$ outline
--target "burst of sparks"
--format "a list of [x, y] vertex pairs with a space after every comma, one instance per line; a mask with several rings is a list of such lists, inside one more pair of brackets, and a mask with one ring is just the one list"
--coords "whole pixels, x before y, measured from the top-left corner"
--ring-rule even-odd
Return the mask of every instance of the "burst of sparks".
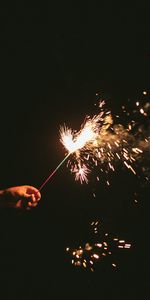
[[[75, 180], [80, 180], [81, 183], [85, 182], [88, 183], [88, 176], [91, 170], [95, 167], [99, 168], [98, 171], [107, 174], [116, 170], [116, 162], [118, 161], [135, 175], [136, 175], [136, 162], [142, 153], [145, 146], [149, 139], [149, 137], [143, 140], [138, 141], [137, 136], [138, 132], [135, 134], [132, 133], [136, 123], [133, 119], [126, 127], [120, 124], [114, 124], [111, 112], [104, 109], [105, 102], [101, 101], [99, 104], [100, 113], [92, 118], [88, 116], [86, 119], [79, 132], [74, 131], [64, 126], [60, 128], [60, 140], [66, 150], [72, 155], [68, 162], [68, 166], [73, 174], [75, 175]], [[138, 101], [134, 104], [138, 109], [139, 113], [146, 117], [147, 117], [147, 112], [150, 106], [147, 102], [144, 107], [140, 107], [140, 102]], [[125, 106], [121, 106], [123, 110], [128, 116], [129, 114], [126, 110]], [[107, 178], [106, 180], [107, 185], [110, 184]], [[97, 177], [99, 181], [99, 176], [97, 176]]]
[[[122, 249], [128, 249], [132, 248], [130, 243], [126, 243], [126, 241], [118, 238], [112, 237], [107, 233], [105, 233], [104, 236], [100, 237], [100, 241], [92, 243], [87, 242], [84, 246], [78, 246], [80, 247], [74, 249], [69, 247], [66, 248], [66, 252], [70, 255], [70, 259], [72, 264], [77, 267], [82, 267], [89, 270], [94, 271], [96, 266], [98, 262], [100, 262], [107, 257], [111, 257], [111, 265], [114, 267], [118, 266], [117, 265], [115, 260], [114, 262], [113, 254], [114, 250], [118, 248], [119, 250]], [[95, 221], [91, 223], [92, 230], [95, 235], [95, 229], [96, 227], [96, 230], [99, 225], [99, 221]], [[98, 231], [99, 233], [99, 229], [98, 227]]]
[[72, 153], [85, 147], [85, 146], [88, 142], [95, 141], [97, 135], [98, 127], [98, 122], [100, 119], [102, 114], [97, 115], [99, 116], [95, 116], [91, 119], [88, 119], [83, 127], [80, 131], [79, 133], [76, 133], [70, 129], [65, 126], [60, 128], [61, 137], [61, 141], [65, 148], [71, 153]]
[[88, 180], [87, 175], [89, 174], [90, 170], [91, 169], [87, 168], [88, 167], [84, 164], [81, 166], [79, 163], [78, 167], [75, 166], [72, 171], [72, 173], [75, 173], [75, 180], [80, 180], [81, 184], [84, 182], [88, 183]]

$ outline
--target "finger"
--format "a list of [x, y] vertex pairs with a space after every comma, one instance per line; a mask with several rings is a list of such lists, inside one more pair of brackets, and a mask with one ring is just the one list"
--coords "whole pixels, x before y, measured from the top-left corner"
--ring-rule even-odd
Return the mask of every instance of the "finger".
[[39, 191], [35, 194], [33, 193], [31, 196], [33, 200], [33, 202], [38, 201], [41, 199], [41, 195]]
[[28, 201], [28, 206], [29, 208], [36, 207], [38, 203], [36, 202], [37, 203], [29, 202]]
[[33, 200], [31, 201], [32, 203], [37, 205], [39, 200], [37, 199], [36, 198], [34, 194], [33, 193], [31, 199]]
[[36, 199], [39, 201], [41, 198], [41, 193], [38, 191], [36, 195]]
[[34, 194], [32, 194], [31, 197], [33, 203], [37, 202]]
[[33, 193], [35, 194], [38, 193], [38, 189], [32, 186], [26, 186], [26, 192], [30, 194]]
[[17, 201], [17, 202], [15, 206], [17, 208], [21, 208], [22, 206], [22, 200], [21, 200]]
[[25, 193], [22, 198], [25, 199], [23, 200], [29, 202], [29, 201], [34, 203], [35, 202], [37, 201], [34, 194], [29, 194]]
[[34, 203], [33, 202], [32, 207], [36, 207], [38, 203], [36, 203], [38, 202]]
[[26, 194], [31, 195], [29, 194], [34, 194], [37, 200], [39, 201], [41, 198], [41, 194], [38, 189], [37, 189], [34, 187], [30, 186], [26, 186]]
[[24, 193], [21, 198], [22, 198], [23, 201], [26, 202], [32, 201], [32, 195], [30, 195], [26, 193]]

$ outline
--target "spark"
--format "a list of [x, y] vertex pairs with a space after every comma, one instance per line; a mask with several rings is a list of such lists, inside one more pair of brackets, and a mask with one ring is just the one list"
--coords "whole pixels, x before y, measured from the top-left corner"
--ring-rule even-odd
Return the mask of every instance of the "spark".
[[140, 112], [141, 114], [145, 114], [143, 107], [142, 109], [141, 107]]
[[132, 151], [138, 154], [138, 153], [142, 153], [143, 151], [140, 149], [136, 148], [132, 148]]
[[143, 91], [143, 95], [147, 95], [147, 91]]
[[118, 266], [114, 263], [112, 263], [112, 266], [114, 267]]
[[79, 163], [78, 168], [76, 165], [72, 171], [72, 173], [75, 173], [75, 180], [80, 180], [81, 184], [85, 181], [87, 183], [88, 183], [88, 179], [87, 176], [90, 171], [88, 167], [84, 164], [81, 166]]
[[95, 259], [99, 259], [99, 255], [98, 255], [94, 253], [93, 256]]

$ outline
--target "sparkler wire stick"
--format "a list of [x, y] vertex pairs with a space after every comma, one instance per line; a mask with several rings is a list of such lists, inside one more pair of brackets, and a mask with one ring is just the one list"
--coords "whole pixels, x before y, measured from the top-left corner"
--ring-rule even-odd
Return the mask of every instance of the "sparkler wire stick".
[[43, 188], [47, 183], [53, 176], [56, 172], [67, 159], [70, 155], [72, 153], [69, 152], [65, 157], [54, 170], [43, 183], [38, 190], [39, 191], [41, 191]]

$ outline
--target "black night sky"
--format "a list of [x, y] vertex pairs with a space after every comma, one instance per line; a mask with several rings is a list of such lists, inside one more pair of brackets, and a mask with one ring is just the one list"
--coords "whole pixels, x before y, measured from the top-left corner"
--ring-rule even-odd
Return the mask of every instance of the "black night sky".
[[[0, 4], [0, 72], [1, 76], [0, 85], [0, 128], [1, 136], [0, 175], [1, 189], [13, 186], [28, 184], [38, 188], [44, 180], [63, 158], [65, 154], [62, 146], [59, 141], [59, 126], [65, 123], [75, 129], [79, 129], [84, 119], [86, 114], [92, 114], [97, 92], [105, 96], [108, 108], [117, 113], [122, 105], [127, 103], [129, 98], [133, 101], [141, 97], [143, 90], [149, 91], [150, 49], [150, 29], [149, 6], [143, 3], [134, 5], [122, 3], [116, 7], [113, 2], [96, 1], [98, 2], [87, 1], [84, 3], [72, 1], [57, 3], [38, 1], [21, 1]], [[110, 189], [102, 184], [89, 183], [89, 185], [82, 185], [76, 182], [65, 164], [42, 191], [42, 198], [37, 208], [29, 212], [0, 211], [0, 299], [60, 299], [64, 297], [71, 299], [75, 296], [84, 299], [88, 298], [93, 299], [136, 299], [140, 295], [141, 299], [148, 299], [150, 286], [149, 243], [149, 187], [141, 188], [133, 175], [120, 169], [112, 176]], [[76, 247], [89, 241], [89, 224], [96, 219], [101, 220], [104, 230], [127, 240], [134, 246], [129, 250], [116, 253], [117, 268], [113, 269], [108, 262], [99, 263], [94, 273], [72, 266], [68, 257], [65, 252], [67, 245]], [[136, 190], [140, 195], [139, 203], [135, 204], [133, 195]], [[94, 191], [98, 197], [93, 198]]]

